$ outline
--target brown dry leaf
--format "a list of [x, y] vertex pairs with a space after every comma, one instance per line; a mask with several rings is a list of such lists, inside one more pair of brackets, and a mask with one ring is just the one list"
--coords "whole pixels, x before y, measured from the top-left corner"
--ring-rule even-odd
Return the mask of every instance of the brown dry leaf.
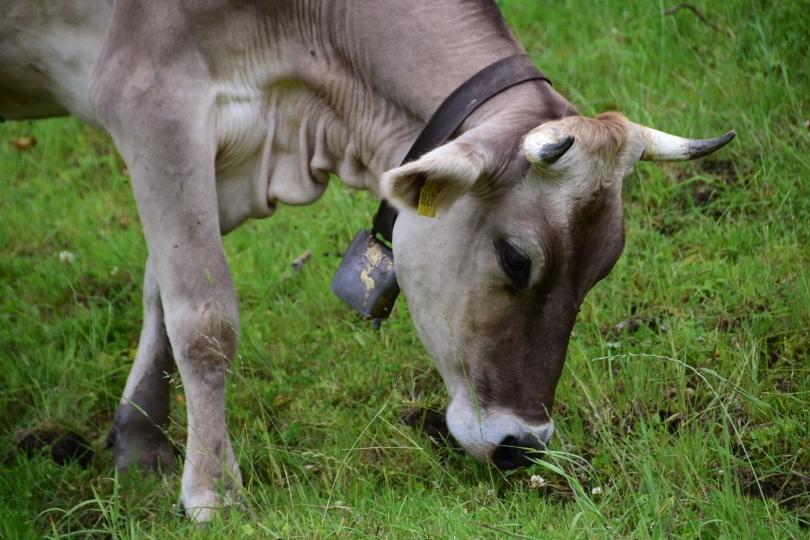
[[290, 398], [283, 394], [279, 394], [274, 400], [272, 404], [272, 407], [277, 408], [285, 405], [289, 403], [291, 400]]
[[21, 137], [13, 140], [9, 142], [15, 150], [19, 152], [29, 151], [36, 145], [37, 141], [35, 137], [31, 136], [32, 137]]

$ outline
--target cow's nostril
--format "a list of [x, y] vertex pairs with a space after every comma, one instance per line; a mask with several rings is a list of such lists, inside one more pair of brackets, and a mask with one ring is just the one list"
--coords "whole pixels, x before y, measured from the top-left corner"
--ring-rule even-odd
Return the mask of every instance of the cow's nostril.
[[507, 436], [501, 443], [495, 451], [492, 458], [494, 464], [500, 469], [505, 470], [509, 470], [517, 468], [521, 466], [522, 457], [522, 453], [521, 449], [517, 447], [518, 441], [515, 437]]
[[509, 470], [532, 465], [531, 459], [540, 459], [544, 446], [533, 437], [526, 437], [524, 441], [512, 436], [507, 436], [496, 449], [492, 456], [492, 460], [496, 467], [503, 470]]

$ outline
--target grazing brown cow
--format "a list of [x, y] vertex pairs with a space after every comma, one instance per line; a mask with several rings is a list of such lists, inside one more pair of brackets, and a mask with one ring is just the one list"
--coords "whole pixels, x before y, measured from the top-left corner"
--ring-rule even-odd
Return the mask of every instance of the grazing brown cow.
[[[0, 0], [0, 118], [17, 119], [72, 114], [109, 132], [126, 161], [149, 249], [144, 288], [144, 322], [137, 355], [115, 418], [113, 431], [117, 464], [150, 467], [172, 458], [162, 429], [168, 422], [169, 386], [163, 376], [176, 362], [186, 391], [189, 424], [181, 500], [191, 518], [202, 521], [238, 491], [241, 480], [225, 421], [225, 374], [237, 346], [239, 319], [233, 285], [220, 237], [249, 219], [272, 216], [277, 204], [298, 205], [315, 202], [325, 190], [330, 173], [388, 200], [400, 212], [393, 235], [396, 274], [422, 341], [442, 374], [451, 397], [447, 418], [452, 435], [474, 456], [503, 468], [520, 466], [552, 436], [551, 409], [577, 311], [589, 289], [612, 270], [624, 243], [621, 191], [623, 178], [638, 160], [686, 160], [712, 152], [730, 140], [734, 133], [708, 141], [681, 139], [640, 126], [615, 113], [584, 119], [538, 72], [485, 97], [474, 111], [456, 118], [460, 124], [446, 143], [405, 164], [397, 166], [440, 104], [464, 82], [504, 58], [529, 74], [523, 50], [491, 0], [177, 0], [169, 3], [137, 0]], [[427, 212], [417, 211], [426, 189]]]

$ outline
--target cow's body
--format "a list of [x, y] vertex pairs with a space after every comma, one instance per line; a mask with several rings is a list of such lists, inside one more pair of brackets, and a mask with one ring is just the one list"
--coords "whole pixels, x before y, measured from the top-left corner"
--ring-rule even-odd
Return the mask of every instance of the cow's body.
[[[153, 3], [132, 0], [55, 2], [0, 0], [0, 11], [10, 15], [0, 22], [0, 118], [34, 118], [70, 113], [109, 132], [127, 162], [149, 250], [144, 289], [144, 324], [137, 356], [114, 422], [117, 464], [151, 466], [171, 458], [161, 427], [167, 420], [169, 387], [163, 376], [176, 361], [188, 396], [189, 434], [181, 500], [193, 518], [204, 520], [241, 484], [224, 418], [225, 372], [235, 352], [239, 325], [235, 294], [219, 236], [249, 219], [270, 216], [278, 204], [309, 204], [321, 196], [332, 172], [351, 186], [388, 197], [401, 211], [394, 235], [397, 274], [422, 339], [452, 394], [447, 420], [454, 435], [475, 456], [507, 468], [523, 462], [517, 446], [540, 449], [552, 434], [550, 411], [575, 315], [586, 292], [609, 271], [622, 250], [621, 179], [639, 158], [686, 159], [701, 151], [678, 139], [657, 143], [656, 134], [617, 115], [585, 120], [543, 80], [518, 85], [489, 100], [465, 121], [454, 140], [409, 165], [394, 169], [435, 109], [458, 86], [490, 63], [525, 52], [504, 23], [494, 4], [484, 0], [417, 0], [406, 2], [208, 0]], [[413, 206], [425, 180], [439, 186], [439, 215], [434, 219], [418, 216]], [[655, 153], [661, 143], [670, 153]]]
[[87, 0], [70, 2], [48, 1], [0, 0], [0, 115], [0, 119], [12, 120], [44, 118], [71, 114], [91, 125], [99, 126], [89, 98], [89, 73], [104, 43], [112, 9], [113, 0]]

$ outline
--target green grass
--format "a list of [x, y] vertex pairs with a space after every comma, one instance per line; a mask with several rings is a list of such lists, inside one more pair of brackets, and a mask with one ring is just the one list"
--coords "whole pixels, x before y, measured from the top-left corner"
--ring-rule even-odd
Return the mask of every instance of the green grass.
[[[810, 309], [810, 131], [810, 64], [807, 53], [810, 22], [805, 1], [732, 1], [698, 6], [719, 32], [685, 9], [665, 17], [667, 4], [632, 1], [504, 1], [501, 8], [524, 45], [558, 90], [588, 115], [618, 108], [634, 120], [676, 134], [707, 138], [735, 128], [739, 138], [715, 156], [687, 164], [641, 164], [624, 184], [627, 248], [612, 274], [589, 294], [576, 325], [557, 398], [555, 434], [546, 460], [529, 469], [502, 474], [445, 445], [438, 445], [397, 418], [415, 406], [439, 409], [448, 401], [441, 381], [415, 334], [404, 300], [379, 334], [330, 294], [328, 284], [352, 235], [368, 224], [377, 202], [334, 182], [320, 202], [307, 208], [282, 208], [273, 219], [249, 223], [224, 240], [240, 302], [243, 332], [228, 391], [228, 412], [251, 514], [228, 512], [204, 530], [185, 521], [176, 510], [180, 478], [115, 473], [103, 444], [131, 362], [140, 329], [140, 293], [146, 251], [124, 166], [106, 136], [70, 120], [0, 124], [0, 460], [0, 537], [319, 538], [335, 537], [524, 538], [806, 538], [810, 533]], [[9, 450], [21, 431], [44, 425], [66, 426], [88, 435], [97, 452], [89, 467], [56, 465], [45, 455], [24, 456]], [[170, 434], [175, 442], [184, 442], [182, 387], [178, 387]], [[8, 142], [33, 135], [39, 143], [28, 152], [16, 152]], [[298, 273], [290, 262], [309, 248], [315, 255]], [[59, 261], [63, 250], [76, 255], [72, 263]], [[543, 487], [532, 487], [532, 474], [545, 478]]]

